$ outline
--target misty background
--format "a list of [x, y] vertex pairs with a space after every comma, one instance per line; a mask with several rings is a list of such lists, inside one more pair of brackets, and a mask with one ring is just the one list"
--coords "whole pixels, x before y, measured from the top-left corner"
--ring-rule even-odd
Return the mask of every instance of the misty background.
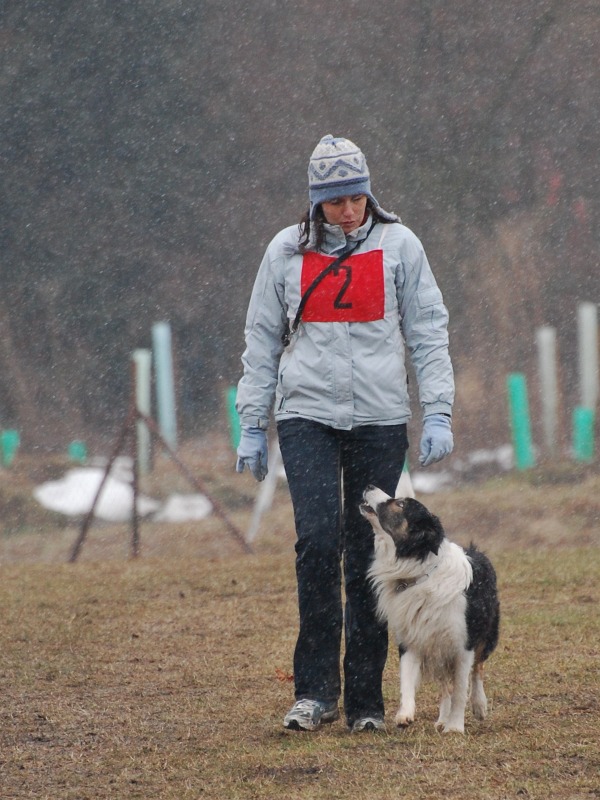
[[18, 428], [25, 448], [64, 448], [72, 438], [111, 442], [127, 411], [131, 351], [151, 345], [151, 324], [165, 320], [172, 325], [180, 435], [192, 438], [225, 421], [223, 393], [239, 379], [246, 306], [264, 248], [278, 229], [298, 221], [307, 205], [307, 163], [316, 142], [326, 133], [349, 137], [366, 152], [376, 198], [421, 237], [450, 312], [451, 349], [458, 387], [454, 423], [458, 451], [507, 442], [506, 375], [521, 370], [528, 377], [535, 438], [539, 439], [535, 328], [547, 323], [559, 332], [562, 437], [569, 436], [571, 410], [578, 402], [576, 311], [580, 300], [600, 300], [599, 227], [600, 6], [596, 0], [452, 0], [397, 0], [325, 2], [321, 0], [127, 0], [6, 0], [0, 8], [1, 73], [0, 200], [0, 428]]

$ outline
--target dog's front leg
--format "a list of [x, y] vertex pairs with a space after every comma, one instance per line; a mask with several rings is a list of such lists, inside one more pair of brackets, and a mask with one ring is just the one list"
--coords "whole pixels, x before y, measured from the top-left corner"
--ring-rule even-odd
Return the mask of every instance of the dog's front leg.
[[465, 709], [468, 697], [469, 689], [469, 679], [474, 661], [474, 651], [463, 650], [456, 659], [449, 719], [443, 724], [443, 733], [454, 732], [464, 733], [464, 721]]
[[396, 725], [400, 727], [406, 727], [414, 721], [416, 705], [415, 701], [416, 693], [420, 681], [421, 669], [421, 664], [420, 659], [417, 654], [412, 651], [407, 651], [401, 654], [400, 661], [400, 708], [396, 715], [395, 720]]

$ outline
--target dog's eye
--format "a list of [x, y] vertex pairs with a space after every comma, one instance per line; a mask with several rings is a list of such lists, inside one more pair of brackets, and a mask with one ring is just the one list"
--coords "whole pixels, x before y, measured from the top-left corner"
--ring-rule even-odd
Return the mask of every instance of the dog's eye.
[[400, 499], [396, 499], [395, 504], [398, 509], [402, 510], [404, 507], [404, 501]]

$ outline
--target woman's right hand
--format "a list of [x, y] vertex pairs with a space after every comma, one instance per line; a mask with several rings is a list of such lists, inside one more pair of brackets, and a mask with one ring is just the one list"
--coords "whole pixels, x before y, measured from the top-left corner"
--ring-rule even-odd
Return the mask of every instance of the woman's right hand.
[[242, 473], [247, 465], [256, 480], [260, 482], [265, 478], [268, 472], [268, 454], [267, 435], [265, 431], [257, 427], [242, 426], [241, 438], [237, 450], [238, 459], [236, 465], [236, 472]]

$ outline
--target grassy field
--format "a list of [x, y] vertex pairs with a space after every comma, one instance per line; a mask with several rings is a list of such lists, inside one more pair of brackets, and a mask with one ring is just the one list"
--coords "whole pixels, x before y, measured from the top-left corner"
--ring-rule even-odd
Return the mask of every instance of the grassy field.
[[[27, 486], [58, 467], [27, 463], [2, 477], [2, 499], [6, 512], [2, 540], [0, 645], [0, 797], [63, 800], [102, 798], [266, 798], [456, 798], [461, 800], [519, 798], [580, 800], [600, 797], [599, 693], [600, 617], [599, 478], [590, 474], [511, 476], [422, 499], [441, 516], [454, 539], [474, 540], [491, 555], [497, 567], [502, 606], [501, 641], [487, 668], [488, 718], [483, 724], [467, 715], [465, 735], [440, 735], [433, 729], [437, 698], [434, 686], [423, 684], [418, 697], [418, 719], [408, 731], [393, 728], [397, 699], [397, 655], [391, 650], [385, 676], [388, 734], [350, 735], [342, 721], [314, 734], [284, 733], [280, 721], [293, 699], [289, 672], [297, 625], [291, 514], [285, 486], [279, 488], [275, 507], [267, 516], [253, 555], [246, 555], [215, 518], [192, 525], [143, 524], [141, 558], [128, 559], [129, 527], [94, 524], [77, 564], [65, 563], [78, 529], [28, 504]], [[255, 486], [248, 476], [229, 476], [229, 455], [222, 455], [222, 473], [190, 452], [187, 458], [242, 529], [248, 520]], [[165, 464], [147, 481], [151, 490], [183, 489], [170, 465]]]

